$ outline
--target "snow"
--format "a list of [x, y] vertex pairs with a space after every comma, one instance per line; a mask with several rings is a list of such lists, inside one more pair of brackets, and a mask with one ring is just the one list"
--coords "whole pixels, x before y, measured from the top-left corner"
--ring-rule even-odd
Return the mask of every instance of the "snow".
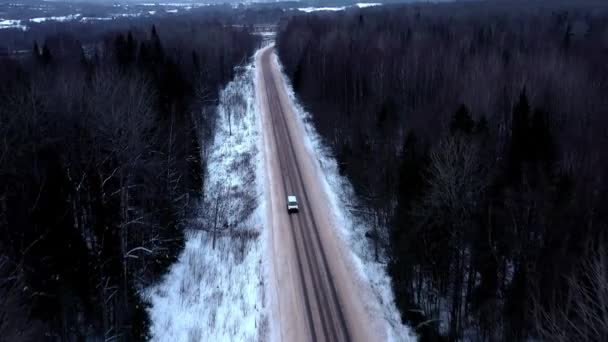
[[48, 21], [55, 21], [62, 22], [76, 20], [82, 22], [111, 20], [119, 18], [130, 18], [139, 17], [142, 13], [118, 13], [110, 15], [112, 16], [108, 17], [84, 17], [80, 14], [72, 14], [64, 16], [58, 17], [49, 17], [33, 18], [28, 21], [38, 23], [42, 23]]
[[[310, 154], [316, 156], [322, 177], [322, 184], [329, 198], [338, 235], [350, 249], [353, 261], [359, 273], [359, 278], [370, 285], [373, 298], [366, 306], [372, 317], [381, 317], [385, 322], [385, 329], [389, 341], [415, 341], [416, 338], [408, 326], [403, 325], [394, 300], [390, 278], [387, 273], [386, 265], [375, 261], [373, 254], [373, 247], [365, 236], [372, 223], [366, 218], [345, 209], [346, 208], [359, 206], [352, 186], [348, 179], [339, 174], [337, 162], [317, 132], [310, 116], [299, 103], [288, 79], [283, 72], [283, 78], [286, 83], [289, 97], [298, 116], [297, 121], [304, 133], [304, 142]], [[276, 63], [282, 67], [277, 57]]]
[[83, 22], [100, 21], [107, 21], [114, 20], [114, 18], [110, 17], [84, 17], [79, 21]]
[[26, 30], [27, 28], [26, 26], [22, 25], [20, 20], [8, 20], [0, 19], [0, 29], [4, 29], [15, 28], [23, 30]]
[[254, 34], [256, 34], [263, 37], [274, 37], [276, 36], [276, 32], [274, 31], [269, 31], [267, 32], [258, 32]]
[[[32, 18], [25, 20], [18, 20], [0, 19], [0, 29], [17, 28], [25, 31], [28, 30], [28, 23], [43, 23], [51, 21], [60, 22], [77, 21], [81, 22], [104, 21], [115, 20], [113, 19], [121, 18], [138, 17], [142, 15], [142, 13], [119, 13], [117, 14], [112, 14], [111, 17], [85, 17], [80, 14], [74, 14], [63, 16], [40, 17]], [[148, 14], [153, 15], [156, 11], [150, 11]]]
[[121, 13], [111, 14], [111, 17], [117, 18], [120, 17], [138, 17], [143, 15], [143, 13], [139, 12], [141, 13]]
[[376, 6], [380, 6], [383, 4], [379, 3], [357, 3], [353, 6], [329, 7], [309, 7], [297, 8], [298, 11], [303, 11], [301, 12], [309, 13], [321, 11], [342, 11], [353, 7], [364, 8]]
[[[155, 15], [159, 12], [156, 10], [148, 10], [148, 11], [129, 13], [117, 13], [111, 14], [107, 17], [86, 17], [79, 13], [62, 16], [39, 17], [22, 20], [0, 19], [0, 29], [18, 28], [24, 31], [28, 30], [28, 24], [35, 23], [42, 23], [52, 21], [58, 22], [77, 21], [83, 22], [102, 21], [107, 21], [122, 18], [130, 18], [139, 17], [145, 15]], [[205, 6], [209, 6], [209, 4], [195, 3], [163, 3], [159, 4], [143, 4], [143, 6], [153, 6], [157, 7], [168, 6], [178, 7], [179, 8], [166, 9], [164, 13], [175, 14], [182, 10], [188, 11], [194, 8]], [[122, 7], [119, 5], [114, 5], [114, 7]]]
[[[204, 191], [205, 195], [197, 222], [193, 222], [188, 232], [185, 249], [160, 283], [146, 290], [144, 296], [151, 304], [149, 311], [151, 322], [150, 334], [153, 341], [259, 341], [267, 339], [269, 323], [264, 297], [265, 291], [264, 274], [265, 270], [264, 251], [265, 202], [263, 196], [262, 171], [263, 163], [260, 151], [260, 127], [258, 109], [254, 94], [254, 67], [251, 63], [222, 90], [217, 110], [215, 138], [209, 149], [203, 149], [208, 156]], [[212, 229], [215, 222], [226, 223], [229, 228], [218, 234], [214, 250], [212, 233], [193, 229], [198, 228]]]
[[380, 6], [383, 4], [379, 3], [356, 3], [355, 5], [360, 8], [364, 8], [371, 7]]
[[48, 21], [55, 21], [62, 22], [76, 20], [80, 18], [82, 14], [72, 14], [74, 15], [60, 16], [47, 17], [33, 18], [29, 19], [29, 21], [37, 23], [40, 23]]
[[274, 43], [276, 36], [276, 31], [260, 31], [262, 32], [257, 32], [253, 34], [259, 35], [262, 39], [261, 46], [264, 47], [274, 44]]
[[346, 6], [343, 6], [339, 7], [310, 7], [298, 8], [298, 10], [304, 12], [308, 13], [320, 11], [341, 11], [346, 9]]
[[211, 3], [207, 4], [208, 3], [197, 3], [187, 2], [185, 3], [176, 2], [172, 3], [147, 3], [137, 4], [141, 6], [156, 7], [160, 6], [167, 7], [169, 6], [174, 7], [193, 7], [191, 6], [199, 7], [212, 5]]

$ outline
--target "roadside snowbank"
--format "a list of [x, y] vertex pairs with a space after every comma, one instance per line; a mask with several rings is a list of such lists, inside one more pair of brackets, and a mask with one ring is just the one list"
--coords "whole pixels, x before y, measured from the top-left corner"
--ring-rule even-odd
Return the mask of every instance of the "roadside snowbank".
[[209, 150], [205, 179], [205, 194], [198, 221], [193, 223], [187, 233], [185, 249], [160, 284], [148, 289], [147, 296], [151, 305], [149, 311], [151, 322], [150, 334], [153, 341], [181, 342], [187, 341], [262, 341], [268, 338], [268, 317], [264, 297], [263, 267], [262, 259], [264, 255], [263, 231], [264, 219], [263, 185], [259, 184], [262, 163], [259, 151], [259, 129], [257, 107], [254, 96], [254, 71], [252, 63], [221, 91], [214, 142]]
[[352, 186], [346, 177], [341, 176], [338, 171], [338, 165], [329, 148], [324, 145], [321, 136], [317, 133], [309, 113], [305, 111], [297, 99], [290, 81], [285, 75], [283, 67], [275, 54], [275, 61], [281, 69], [283, 78], [287, 86], [288, 95], [298, 116], [297, 122], [302, 125], [306, 147], [312, 155], [316, 157], [323, 177], [321, 181], [330, 200], [339, 237], [346, 242], [352, 253], [352, 261], [359, 271], [361, 280], [369, 284], [375, 302], [365, 304], [373, 317], [382, 317], [386, 323], [385, 328], [389, 341], [415, 341], [416, 338], [410, 328], [401, 323], [400, 315], [394, 301], [390, 279], [387, 273], [386, 265], [374, 261], [373, 248], [365, 236], [371, 224], [367, 219], [345, 209], [349, 207], [359, 207]]

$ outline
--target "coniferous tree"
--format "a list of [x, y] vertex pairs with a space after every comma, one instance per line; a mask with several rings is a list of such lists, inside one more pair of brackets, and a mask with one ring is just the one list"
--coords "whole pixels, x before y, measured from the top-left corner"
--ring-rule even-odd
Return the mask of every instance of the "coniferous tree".
[[127, 64], [131, 65], [135, 60], [136, 55], [137, 43], [134, 38], [131, 31], [129, 31], [127, 36], [126, 45], [126, 60]]
[[532, 141], [531, 143], [534, 155], [534, 160], [545, 164], [548, 168], [554, 157], [554, 143], [553, 143], [548, 120], [546, 112], [540, 109], [535, 109], [533, 115], [530, 130], [530, 134]]
[[459, 132], [466, 134], [471, 134], [475, 127], [475, 123], [471, 116], [467, 107], [463, 104], [461, 104], [456, 112], [452, 118], [450, 125], [450, 129], [452, 134]]
[[529, 160], [530, 152], [529, 127], [530, 109], [525, 87], [521, 93], [513, 112], [511, 126], [511, 141], [509, 159], [509, 169], [510, 175], [513, 179], [517, 179], [520, 177], [524, 161]]
[[162, 63], [164, 59], [164, 53], [161, 41], [159, 36], [155, 24], [154, 26], [153, 24], [151, 33], [152, 49], [152, 61], [156, 64]]
[[116, 57], [117, 62], [120, 66], [125, 67], [128, 63], [128, 57], [127, 44], [125, 39], [123, 35], [122, 34], [118, 34], [115, 39], [114, 46], [114, 53]]
[[42, 49], [41, 60], [43, 64], [47, 65], [51, 63], [53, 59], [51, 52], [46, 42], [45, 42]]
[[37, 41], [34, 41], [32, 52], [33, 59], [36, 63], [40, 62], [41, 53]]

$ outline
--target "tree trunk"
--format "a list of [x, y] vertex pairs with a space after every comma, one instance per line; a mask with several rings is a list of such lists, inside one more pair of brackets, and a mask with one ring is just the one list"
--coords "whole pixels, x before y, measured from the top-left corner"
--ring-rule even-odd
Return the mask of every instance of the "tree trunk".
[[219, 200], [220, 198], [219, 193], [216, 199], [215, 213], [214, 222], [213, 232], [212, 243], [212, 249], [215, 249], [216, 236], [217, 232], [218, 215], [219, 207]]

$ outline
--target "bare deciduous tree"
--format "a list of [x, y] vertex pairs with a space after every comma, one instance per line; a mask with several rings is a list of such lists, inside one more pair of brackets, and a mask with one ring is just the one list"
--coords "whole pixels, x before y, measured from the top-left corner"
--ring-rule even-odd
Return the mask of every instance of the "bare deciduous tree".
[[589, 255], [582, 261], [580, 268], [576, 270], [574, 274], [568, 277], [568, 288], [565, 302], [555, 302], [544, 306], [536, 299], [533, 311], [536, 328], [541, 336], [546, 340], [559, 342], [576, 341], [588, 342], [608, 340], [608, 251], [602, 242], [594, 248], [593, 244], [588, 244]]

